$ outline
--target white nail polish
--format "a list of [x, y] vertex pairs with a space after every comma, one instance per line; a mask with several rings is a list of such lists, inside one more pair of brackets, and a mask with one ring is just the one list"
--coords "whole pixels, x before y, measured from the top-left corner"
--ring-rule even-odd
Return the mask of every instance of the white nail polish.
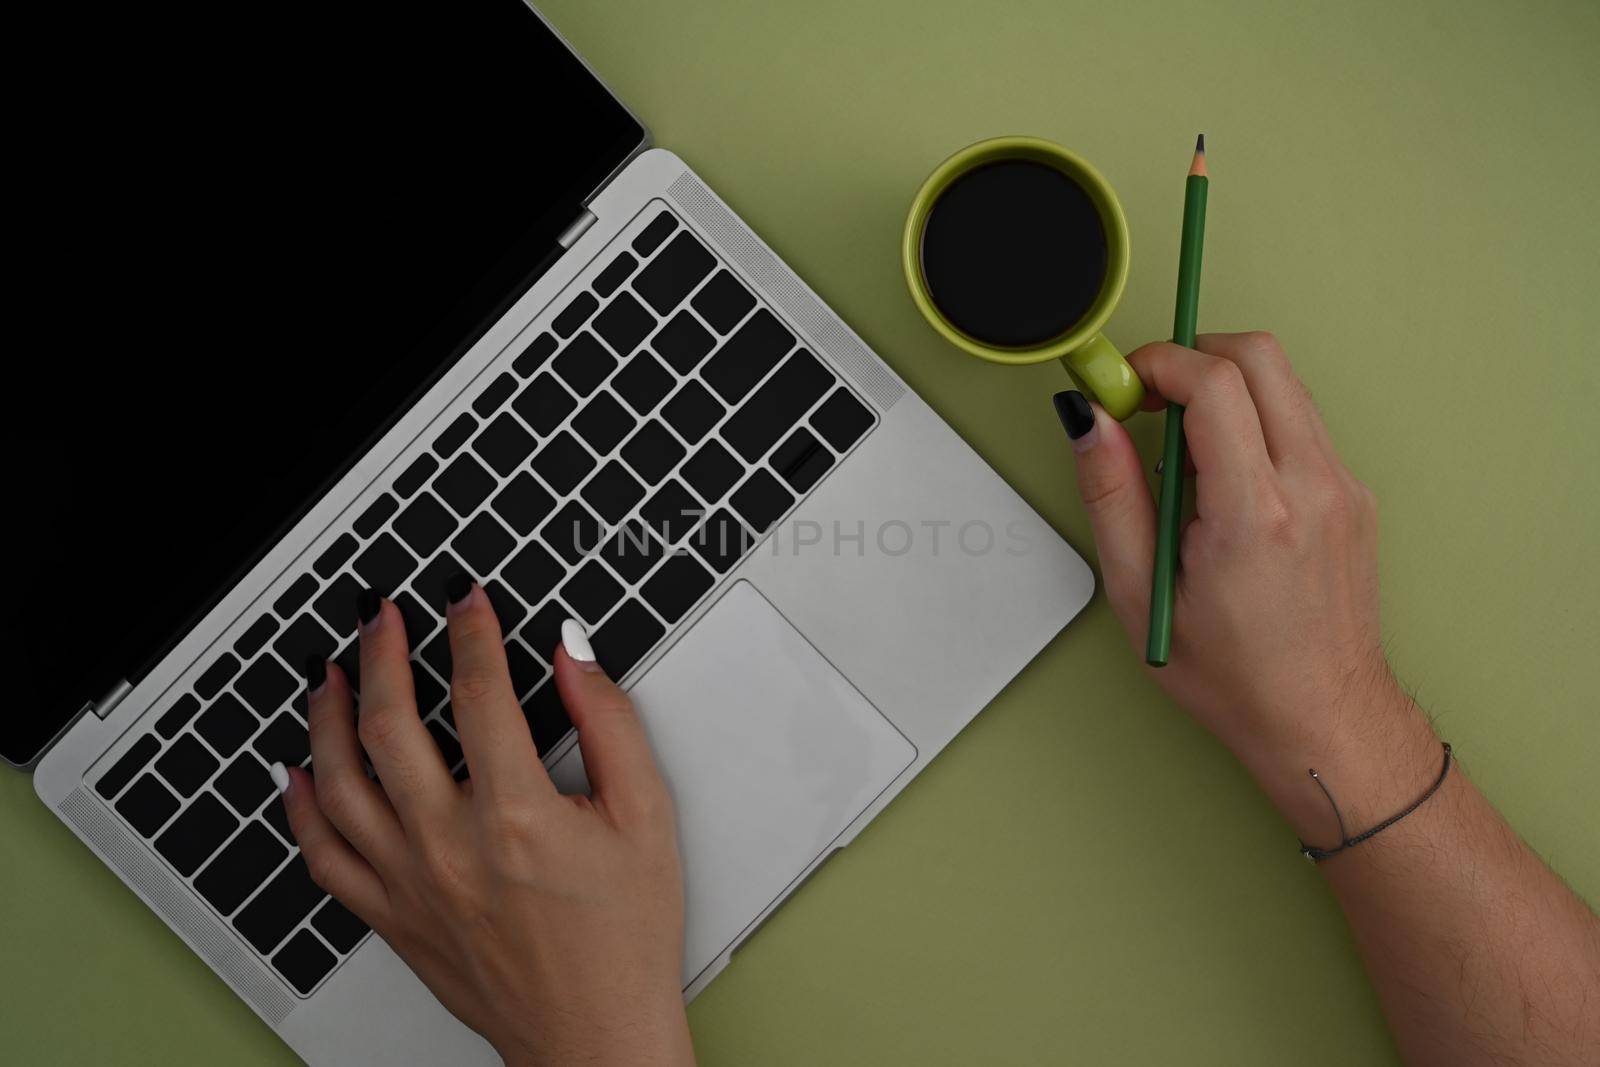
[[290, 779], [284, 764], [280, 762], [273, 762], [269, 768], [269, 776], [280, 794], [286, 794], [290, 786]]
[[581, 623], [574, 619], [567, 619], [562, 623], [561, 630], [562, 643], [569, 657], [580, 665], [595, 664], [596, 658], [585, 630]]

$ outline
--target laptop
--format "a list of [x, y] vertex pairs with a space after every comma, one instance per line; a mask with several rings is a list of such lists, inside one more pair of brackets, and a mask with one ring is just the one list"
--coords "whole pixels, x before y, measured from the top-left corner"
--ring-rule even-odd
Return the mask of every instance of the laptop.
[[33, 528], [24, 563], [27, 700], [4, 719], [0, 755], [33, 774], [38, 797], [308, 1063], [494, 1063], [493, 1049], [452, 1017], [386, 945], [310, 881], [265, 770], [271, 761], [308, 764], [302, 663], [323, 654], [354, 672], [357, 591], [373, 587], [405, 614], [420, 713], [458, 779], [469, 775], [454, 731], [442, 614], [446, 579], [465, 570], [482, 583], [500, 616], [517, 693], [543, 760], [564, 792], [587, 789], [580, 752], [550, 678], [560, 621], [581, 618], [607, 671], [632, 692], [675, 801], [687, 891], [685, 997], [695, 996], [812, 871], [849, 842], [1083, 607], [1093, 591], [1090, 569], [741, 219], [685, 160], [662, 147], [535, 10], [519, 0], [336, 6], [288, 1], [263, 8], [108, 12], [101, 39], [119, 59], [79, 71], [94, 98], [61, 142], [98, 165], [61, 167], [56, 195], [77, 205], [58, 221], [62, 343], [38, 365], [23, 483]]

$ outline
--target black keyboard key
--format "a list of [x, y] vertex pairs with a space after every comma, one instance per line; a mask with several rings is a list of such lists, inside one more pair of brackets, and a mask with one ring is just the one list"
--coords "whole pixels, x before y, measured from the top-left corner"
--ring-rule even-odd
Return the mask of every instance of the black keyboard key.
[[[359, 621], [357, 606], [357, 599], [365, 588], [362, 582], [348, 574], [342, 574], [313, 602], [312, 609], [336, 635], [344, 636], [355, 632]], [[304, 669], [304, 662], [292, 664], [297, 669]]]
[[563, 338], [569, 338], [581, 328], [598, 306], [598, 302], [592, 294], [583, 292], [573, 299], [553, 321], [553, 329]]
[[804, 493], [820, 479], [833, 464], [833, 455], [807, 428], [800, 427], [774, 451], [770, 458], [771, 466], [797, 493]]
[[379, 536], [354, 562], [353, 569], [369, 587], [384, 596], [389, 596], [399, 589], [417, 568], [418, 562], [393, 535], [386, 533]]
[[258, 652], [278, 629], [279, 623], [271, 614], [264, 614], [243, 633], [233, 646], [234, 652], [244, 660], [248, 660]]
[[524, 601], [531, 604], [540, 603], [564, 576], [565, 568], [550, 552], [537, 542], [530, 541], [503, 568], [501, 576]]
[[637, 583], [664, 556], [664, 548], [643, 524], [635, 520], [622, 525], [600, 550], [599, 556], [626, 582]]
[[556, 600], [550, 600], [538, 609], [520, 631], [520, 638], [545, 662], [553, 663], [556, 648], [561, 642], [560, 630], [563, 622], [574, 614], [567, 607]]
[[622, 449], [621, 457], [647, 484], [655, 485], [671, 471], [686, 453], [685, 447], [657, 420], [651, 420], [639, 429]]
[[348, 954], [356, 947], [369, 931], [369, 927], [335, 899], [329, 898], [312, 917], [311, 924], [338, 952]]
[[183, 797], [192, 796], [219, 766], [219, 761], [192, 735], [184, 734], [168, 748], [155, 763], [155, 771]]
[[226, 916], [232, 913], [246, 897], [258, 887], [286, 856], [288, 850], [261, 822], [250, 822], [195, 879], [195, 889], [221, 914]]
[[506, 643], [505, 649], [514, 693], [519, 697], [527, 693], [543, 678], [544, 668], [526, 648], [521, 641], [513, 639]]
[[647, 257], [678, 227], [675, 218], [667, 212], [663, 211], [654, 218], [633, 240], [632, 247], [641, 257]]
[[293, 582], [290, 586], [274, 603], [273, 608], [280, 617], [287, 619], [300, 609], [318, 588], [318, 581], [311, 574], [303, 574]]
[[677, 234], [634, 279], [633, 288], [661, 315], [665, 315], [678, 305], [705, 277], [715, 264], [714, 258], [693, 235], [686, 231]]
[[523, 701], [522, 708], [537, 750], [541, 757], [548, 753], [571, 729], [571, 724], [560, 699], [552, 678], [541, 685]]
[[[111, 767], [96, 783], [96, 791], [107, 800], [113, 799], [152, 758], [161, 746], [150, 734], [139, 738]], [[186, 696], [183, 700], [194, 700]]]
[[290, 624], [272, 645], [274, 649], [285, 663], [294, 665], [298, 668], [314, 656], [321, 659], [327, 659], [339, 645], [334, 637], [311, 615], [301, 615]]
[[303, 856], [297, 855], [286, 864], [233, 920], [233, 925], [259, 953], [266, 955], [327, 896], [311, 881]]
[[690, 553], [670, 556], [640, 589], [640, 594], [669, 624], [677, 622], [713, 584], [714, 578]]
[[552, 364], [554, 370], [579, 397], [586, 397], [599, 386], [616, 366], [617, 360], [591, 333], [585, 332], [569, 342]]
[[476, 509], [496, 487], [496, 479], [469, 453], [462, 453], [433, 481], [433, 490], [458, 514], [464, 517]]
[[721, 435], [746, 461], [755, 462], [797, 423], [804, 414], [834, 383], [833, 375], [810, 353], [802, 349], [793, 354], [728, 420]]
[[360, 686], [360, 652], [359, 641], [352, 641], [334, 657], [334, 661], [344, 674], [353, 692], [359, 694]]
[[624, 592], [623, 588], [597, 560], [590, 560], [573, 574], [563, 585], [560, 590], [562, 600], [577, 611], [579, 617], [591, 625], [599, 621], [621, 598]]
[[618, 460], [610, 460], [588, 481], [581, 491], [581, 496], [607, 524], [616, 524], [645, 496], [645, 489]]
[[364, 539], [372, 537], [398, 508], [398, 503], [392, 495], [386, 493], [378, 497], [354, 523], [353, 528], [358, 535]]
[[232, 693], [224, 693], [195, 721], [195, 730], [215, 751], [225, 757], [231, 756], [255, 731], [258, 721]]
[[532, 461], [533, 470], [559, 494], [565, 495], [571, 492], [577, 485], [595, 466], [595, 460], [579, 441], [569, 431], [563, 431], [546, 442]]
[[705, 515], [705, 507], [686, 490], [678, 480], [670, 479], [641, 507], [640, 514], [645, 523], [669, 545], [673, 545], [698, 526]]
[[644, 306], [628, 292], [622, 292], [604, 308], [594, 320], [593, 329], [619, 356], [627, 357], [635, 350], [655, 326], [656, 320]]
[[546, 519], [554, 507], [554, 497], [529, 473], [523, 472], [516, 475], [493, 499], [490, 506], [502, 520], [521, 536], [527, 537]]
[[[289, 824], [285, 805], [280, 801], [268, 803], [261, 811], [260, 817], [267, 823], [283, 842], [292, 845], [296, 844], [296, 839]], [[255, 826], [260, 824], [252, 824], [246, 827], [247, 834]], [[266, 834], [266, 838], [271, 838], [273, 834]]]
[[680, 374], [687, 374], [707, 356], [716, 343], [715, 338], [692, 314], [685, 310], [677, 313], [663, 326], [651, 341], [651, 348]]
[[553, 374], [546, 373], [540, 375], [522, 391], [512, 403], [513, 410], [539, 435], [549, 435], [577, 405], [577, 401]]
[[266, 798], [276, 791], [265, 766], [248, 752], [244, 752], [235, 758], [218, 776], [212, 787], [241, 815], [247, 817], [258, 809]]
[[177, 734], [199, 710], [201, 706], [199, 699], [190, 694], [185, 694], [177, 699], [173, 704], [156, 722], [156, 730], [164, 738], [169, 740]]
[[653, 355], [643, 351], [634, 355], [612, 381], [612, 388], [640, 415], [649, 414], [670, 390], [675, 380]]
[[478, 424], [473, 415], [462, 411], [434, 441], [433, 450], [442, 459], [448, 459], [458, 451], [471, 436]]
[[691, 303], [694, 309], [720, 334], [726, 334], [737, 325], [756, 303], [755, 298], [726, 268], [718, 271], [694, 297]]
[[393, 488], [403, 498], [408, 498], [421, 488], [428, 478], [439, 466], [438, 461], [430, 455], [425, 454], [420, 456], [395, 480]]
[[215, 696], [238, 671], [241, 664], [239, 659], [230, 653], [224, 653], [209, 667], [201, 674], [195, 685], [196, 691], [202, 699], [209, 699]]
[[664, 627], [636, 600], [630, 599], [625, 603], [592, 634], [592, 644], [598, 661], [611, 678], [620, 679], [646, 654], [665, 633]]
[[601, 297], [610, 296], [632, 273], [638, 264], [638, 260], [631, 254], [624, 251], [595, 278], [592, 286]]
[[302, 684], [301, 679], [292, 673], [270, 656], [262, 656], [235, 682], [234, 689], [255, 712], [263, 718], [269, 716], [291, 698]]
[[458, 574], [470, 573], [464, 565], [448, 552], [442, 552], [422, 570], [412, 582], [412, 588], [419, 600], [436, 614], [442, 617], [448, 604], [447, 588], [451, 578]]
[[542, 333], [531, 342], [526, 349], [513, 360], [512, 367], [517, 374], [524, 378], [531, 376], [555, 351], [558, 345], [556, 338], [551, 333]]
[[458, 740], [437, 720], [431, 720], [426, 723], [426, 727], [439, 749], [446, 767], [453, 768], [462, 761], [463, 752]]
[[190, 876], [214, 853], [239, 825], [239, 819], [211, 794], [206, 793], [197, 798], [154, 842], [156, 850], [184, 877]]
[[432, 494], [425, 493], [418, 496], [394, 521], [394, 530], [407, 545], [421, 558], [428, 558], [455, 531], [458, 522]]
[[312, 568], [323, 580], [331, 577], [354, 553], [360, 542], [351, 534], [343, 534], [317, 559]]
[[[510, 412], [503, 412], [481, 432], [473, 443], [472, 448], [493, 470], [503, 477], [514, 471], [533, 450], [536, 443], [534, 438]], [[511, 380], [509, 375], [504, 375], [505, 380]]]
[[408, 648], [414, 651], [420, 647], [422, 642], [430, 635], [438, 624], [438, 618], [430, 612], [410, 592], [403, 592], [392, 598], [401, 614], [408, 641]]
[[844, 388], [839, 388], [811, 415], [810, 424], [837, 452], [845, 452], [872, 425], [873, 419], [872, 413]]
[[683, 439], [691, 444], [697, 443], [720, 419], [724, 410], [722, 406], [702, 384], [690, 379], [678, 391], [662, 408], [662, 416]]
[[442, 632], [421, 649], [420, 657], [440, 678], [447, 682], [452, 678], [452, 659], [447, 632]]
[[179, 800], [151, 774], [147, 773], [139, 778], [115, 804], [116, 809], [139, 833], [148, 838], [154, 835], [179, 807]]
[[503, 637], [509, 637], [527, 613], [526, 607], [500, 582], [491, 580], [483, 585], [483, 589], [493, 608]]
[[774, 476], [764, 469], [757, 469], [732, 495], [729, 502], [752, 529], [758, 532], [765, 532], [786, 512], [793, 501], [793, 497]]
[[269, 724], [256, 739], [252, 747], [264, 763], [282, 762], [287, 766], [298, 766], [310, 757], [309, 738], [306, 725], [290, 712], [280, 715]]
[[413, 689], [419, 714], [424, 717], [445, 700], [448, 694], [447, 689], [419, 662], [414, 660], [410, 663], [413, 682]]
[[596, 395], [573, 420], [573, 428], [591, 447], [597, 455], [606, 455], [635, 427], [636, 419], [608, 392], [601, 392]]
[[500, 409], [516, 390], [519, 384], [513, 375], [507, 372], [501, 372], [472, 402], [472, 407], [479, 417], [487, 419], [495, 412]]
[[300, 930], [270, 959], [274, 967], [300, 994], [309, 994], [333, 968], [338, 959], [309, 930]]
[[488, 513], [480, 513], [451, 542], [452, 549], [468, 566], [474, 574], [486, 574], [492, 571], [510, 552], [516, 543], [516, 538]]
[[574, 564], [599, 546], [603, 532], [602, 524], [579, 502], [575, 500], [568, 503], [550, 519], [540, 531], [541, 538], [555, 550], [561, 557]]
[[714, 502], [721, 498], [738, 480], [744, 473], [744, 466], [716, 439], [706, 441], [684, 465], [681, 472], [683, 478], [704, 500]]
[[706, 364], [702, 371], [703, 378], [728, 403], [735, 403], [747, 394], [762, 378], [766, 376], [795, 345], [795, 338], [769, 310], [761, 308], [750, 317]]
[[742, 558], [753, 544], [753, 539], [740, 522], [724, 507], [713, 513], [702, 528], [691, 538], [691, 545], [696, 553], [719, 574], [724, 573]]

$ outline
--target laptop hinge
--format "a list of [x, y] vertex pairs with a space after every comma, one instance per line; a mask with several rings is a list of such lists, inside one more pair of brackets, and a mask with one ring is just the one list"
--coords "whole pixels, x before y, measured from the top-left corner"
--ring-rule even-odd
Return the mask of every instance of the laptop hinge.
[[564, 249], [570, 249], [585, 232], [597, 221], [597, 216], [585, 208], [580, 215], [557, 239], [557, 243]]
[[98, 718], [105, 720], [111, 713], [132, 690], [132, 685], [128, 680], [122, 679], [108, 693], [93, 705], [92, 709]]

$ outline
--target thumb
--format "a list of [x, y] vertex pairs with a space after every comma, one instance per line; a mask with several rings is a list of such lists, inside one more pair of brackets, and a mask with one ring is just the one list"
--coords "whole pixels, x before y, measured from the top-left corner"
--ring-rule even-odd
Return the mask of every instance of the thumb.
[[620, 813], [656, 808], [666, 792], [650, 749], [648, 739], [630, 697], [611, 680], [597, 660], [583, 626], [571, 618], [562, 624], [562, 643], [555, 656], [554, 675], [559, 694], [577, 733], [593, 799], [609, 811]]
[[1078, 391], [1065, 391], [1054, 396], [1056, 409], [1072, 441], [1076, 460], [1078, 489], [1090, 518], [1109, 603], [1127, 631], [1139, 643], [1143, 638], [1151, 590], [1156, 521], [1155, 508], [1135, 446], [1124, 427], [1096, 404], [1092, 404]]

